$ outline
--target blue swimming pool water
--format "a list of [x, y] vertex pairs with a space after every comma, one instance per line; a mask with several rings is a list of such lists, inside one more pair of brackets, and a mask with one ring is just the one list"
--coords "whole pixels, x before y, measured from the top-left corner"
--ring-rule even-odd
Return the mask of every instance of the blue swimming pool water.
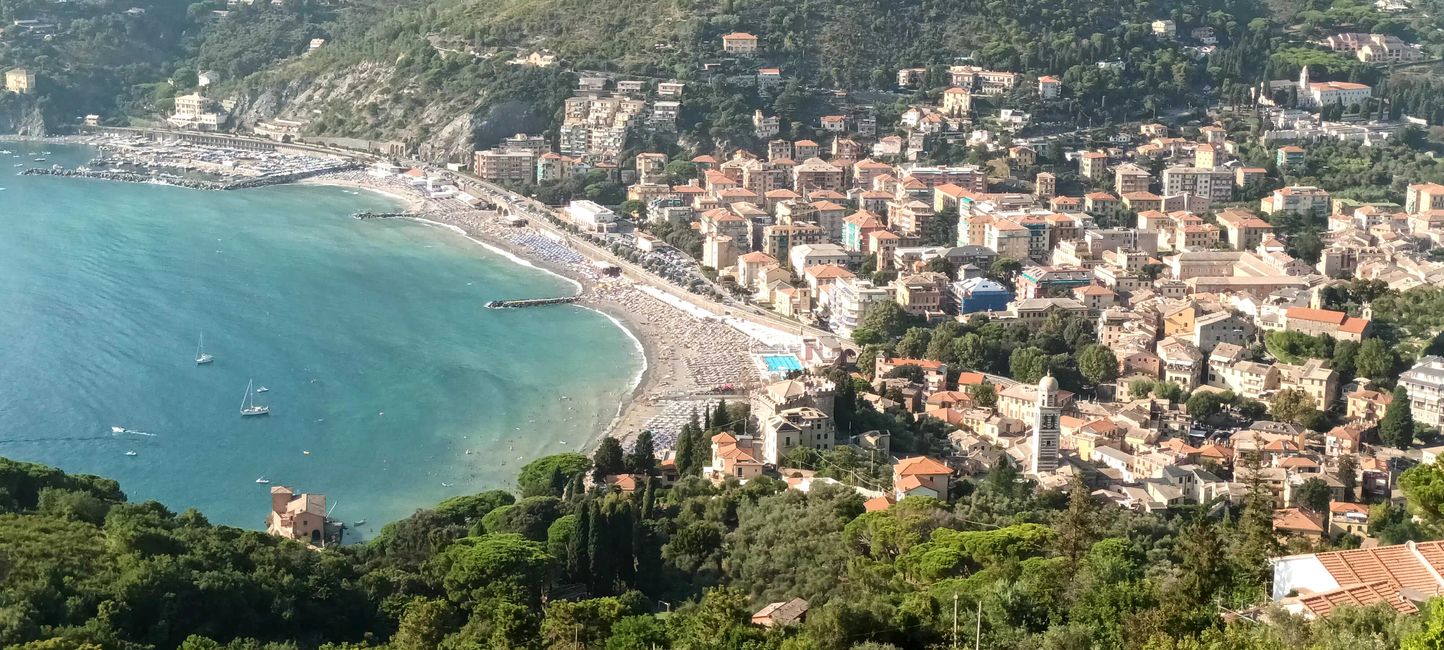
[[764, 362], [770, 372], [777, 372], [798, 371], [802, 370], [802, 365], [799, 359], [793, 355], [768, 355], [763, 357]]

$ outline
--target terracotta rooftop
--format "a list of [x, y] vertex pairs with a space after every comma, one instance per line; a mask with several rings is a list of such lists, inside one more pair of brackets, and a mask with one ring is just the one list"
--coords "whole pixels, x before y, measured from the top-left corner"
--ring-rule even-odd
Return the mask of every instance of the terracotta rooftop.
[[1273, 529], [1284, 532], [1294, 532], [1317, 535], [1323, 533], [1324, 529], [1322, 521], [1315, 516], [1297, 508], [1289, 508], [1275, 511], [1273, 518]]
[[1341, 325], [1347, 318], [1347, 313], [1329, 310], [1298, 307], [1291, 307], [1286, 310], [1286, 317], [1291, 320], [1296, 319], [1310, 321], [1330, 323], [1336, 325]]
[[1414, 589], [1427, 594], [1437, 594], [1443, 586], [1439, 577], [1439, 571], [1444, 570], [1444, 542], [1432, 542], [1412, 543], [1364, 549], [1318, 553], [1316, 558], [1340, 585], [1370, 584], [1385, 580], [1390, 586]]
[[937, 460], [924, 456], [916, 456], [900, 460], [894, 468], [895, 475], [905, 477], [912, 477], [922, 475], [952, 474], [952, 470]]
[[1413, 603], [1399, 594], [1398, 588], [1392, 586], [1386, 581], [1378, 581], [1373, 583], [1350, 585], [1336, 590], [1298, 597], [1300, 604], [1316, 617], [1326, 617], [1333, 609], [1343, 606], [1362, 608], [1381, 602], [1386, 602], [1397, 611], [1401, 613], [1412, 614], [1420, 611]]
[[864, 502], [865, 512], [875, 512], [888, 509], [893, 503], [890, 499], [885, 496], [878, 496]]

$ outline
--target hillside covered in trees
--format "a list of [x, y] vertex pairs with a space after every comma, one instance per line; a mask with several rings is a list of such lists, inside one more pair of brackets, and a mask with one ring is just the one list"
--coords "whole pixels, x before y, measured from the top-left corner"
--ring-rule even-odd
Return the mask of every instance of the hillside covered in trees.
[[[833, 91], [894, 90], [899, 67], [930, 67], [925, 91], [937, 92], [948, 84], [940, 66], [963, 62], [1032, 75], [1051, 74], [1064, 79], [1072, 100], [1057, 117], [1119, 119], [1200, 106], [1206, 89], [1234, 92], [1261, 78], [1280, 24], [1268, 22], [1266, 8], [1254, 0], [1208, 0], [1202, 4], [1160, 0], [1144, 3], [1102, 0], [1079, 7], [1036, 0], [1007, 3], [984, 0], [723, 0], [624, 0], [602, 3], [568, 0], [405, 0], [401, 2], [292, 0], [229, 6], [222, 2], [80, 0], [63, 4], [0, 0], [0, 16], [8, 21], [32, 19], [55, 25], [50, 37], [10, 29], [0, 40], [0, 65], [27, 65], [37, 70], [48, 119], [62, 125], [90, 112], [114, 122], [156, 117], [169, 109], [169, 97], [195, 89], [195, 72], [218, 71], [221, 81], [206, 94], [236, 100], [245, 119], [304, 115], [313, 134], [427, 141], [442, 133], [456, 149], [472, 135], [481, 146], [521, 128], [539, 132], [550, 126], [578, 71], [594, 70], [689, 82], [680, 131], [695, 143], [739, 137], [756, 106], [802, 120], [803, 104], [821, 111]], [[1220, 36], [1219, 51], [1209, 55], [1151, 34], [1150, 22], [1161, 17], [1176, 21], [1181, 34], [1194, 27], [1213, 27]], [[703, 73], [703, 64], [723, 59], [719, 36], [737, 30], [755, 33], [762, 44], [761, 55]], [[753, 74], [758, 66], [778, 66], [788, 87], [777, 96], [763, 96], [735, 79]], [[547, 69], [512, 65], [515, 59], [537, 51], [554, 53], [559, 63]], [[306, 54], [311, 38], [327, 38], [326, 47]], [[1027, 87], [1000, 101], [1026, 103]], [[883, 105], [906, 101], [907, 94], [882, 95]]]
[[[632, 495], [581, 487], [594, 462], [576, 454], [542, 457], [521, 470], [515, 492], [497, 491], [453, 498], [389, 525], [370, 543], [317, 550], [255, 532], [209, 524], [200, 512], [175, 513], [156, 503], [129, 503], [116, 482], [0, 459], [0, 647], [29, 649], [156, 648], [216, 649], [649, 648], [922, 648], [979, 643], [987, 648], [1332, 649], [1439, 647], [1444, 605], [1412, 617], [1384, 608], [1339, 612], [1314, 623], [1277, 613], [1274, 624], [1224, 623], [1220, 613], [1262, 601], [1269, 555], [1280, 552], [1272, 535], [1267, 495], [1219, 518], [1186, 511], [1166, 518], [1094, 504], [1083, 490], [1038, 493], [1006, 465], [957, 484], [954, 502], [912, 498], [880, 512], [864, 512], [863, 499], [847, 487], [819, 485], [805, 495], [769, 478], [716, 487], [692, 477], [665, 489], [654, 479]], [[811, 608], [800, 626], [767, 629], [749, 624], [750, 614], [766, 604], [793, 598], [808, 599]], [[652, 461], [614, 448], [598, 454], [596, 471], [647, 470]]]

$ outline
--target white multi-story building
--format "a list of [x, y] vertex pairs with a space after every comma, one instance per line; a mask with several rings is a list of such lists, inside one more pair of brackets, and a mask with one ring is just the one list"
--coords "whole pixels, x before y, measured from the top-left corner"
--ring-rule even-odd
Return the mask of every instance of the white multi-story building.
[[1188, 194], [1217, 202], [1224, 202], [1231, 199], [1234, 185], [1234, 172], [1230, 169], [1221, 167], [1207, 168], [1197, 168], [1177, 166], [1166, 169], [1163, 173], [1164, 195]]
[[601, 205], [589, 200], [572, 200], [565, 210], [570, 220], [579, 227], [588, 230], [601, 230], [616, 221], [617, 216], [615, 212]]
[[854, 330], [861, 321], [866, 309], [873, 304], [893, 300], [893, 293], [886, 288], [874, 286], [870, 281], [857, 278], [844, 278], [837, 281], [832, 288], [830, 301], [830, 323], [832, 330], [840, 336], [851, 337]]
[[1370, 86], [1358, 83], [1333, 81], [1323, 82], [1310, 82], [1308, 67], [1304, 66], [1300, 74], [1298, 100], [1299, 105], [1308, 108], [1317, 108], [1334, 104], [1340, 104], [1347, 107], [1363, 103], [1372, 97], [1372, 90]]
[[1413, 417], [1416, 421], [1432, 426], [1444, 426], [1444, 357], [1431, 355], [1421, 358], [1415, 366], [1401, 375], [1398, 384], [1407, 391]]

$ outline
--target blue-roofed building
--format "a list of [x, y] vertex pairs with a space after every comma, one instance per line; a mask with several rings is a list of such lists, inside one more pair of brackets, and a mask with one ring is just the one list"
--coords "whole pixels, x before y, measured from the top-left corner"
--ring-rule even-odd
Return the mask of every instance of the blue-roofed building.
[[954, 302], [960, 315], [986, 311], [1004, 311], [1012, 298], [1012, 293], [1002, 284], [984, 277], [975, 277], [953, 282], [951, 286]]

